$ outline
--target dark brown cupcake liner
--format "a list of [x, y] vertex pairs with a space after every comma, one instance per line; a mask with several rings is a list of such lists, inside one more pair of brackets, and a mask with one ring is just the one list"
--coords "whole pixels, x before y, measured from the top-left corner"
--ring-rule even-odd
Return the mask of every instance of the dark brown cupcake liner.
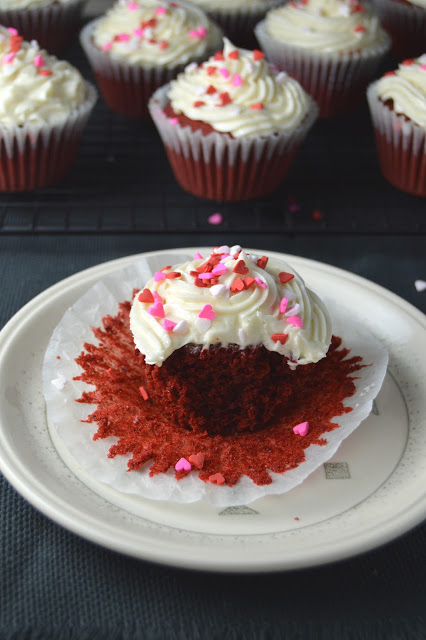
[[400, 59], [415, 57], [419, 56], [426, 52], [426, 8], [414, 5], [408, 2], [401, 2], [397, 0], [375, 0], [375, 6], [382, 25], [388, 32], [392, 39], [392, 53]]

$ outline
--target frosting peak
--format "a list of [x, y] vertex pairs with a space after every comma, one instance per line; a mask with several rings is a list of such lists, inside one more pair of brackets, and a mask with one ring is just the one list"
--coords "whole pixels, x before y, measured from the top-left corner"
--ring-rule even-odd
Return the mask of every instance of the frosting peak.
[[301, 277], [284, 262], [270, 261], [265, 257], [245, 253], [241, 247], [217, 247], [206, 259], [198, 255], [188, 262], [158, 272], [135, 297], [130, 314], [130, 325], [136, 346], [144, 356], [147, 363], [159, 366], [176, 350], [188, 344], [200, 345], [204, 348], [219, 344], [224, 347], [234, 343], [242, 348], [264, 345], [269, 351], [276, 351], [291, 360], [290, 366], [318, 361], [326, 355], [331, 339], [331, 322], [326, 308], [316, 295], [307, 289]]

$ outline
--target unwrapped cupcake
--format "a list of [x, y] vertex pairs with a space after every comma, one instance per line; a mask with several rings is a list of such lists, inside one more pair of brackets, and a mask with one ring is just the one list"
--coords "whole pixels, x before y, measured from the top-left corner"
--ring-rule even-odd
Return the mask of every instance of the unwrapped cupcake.
[[387, 73], [368, 88], [367, 97], [373, 123], [380, 166], [383, 174], [388, 181], [396, 187], [411, 194], [426, 197], [426, 53], [419, 58], [404, 60], [396, 70]]
[[320, 106], [320, 118], [329, 118], [347, 112], [356, 106], [364, 96], [365, 88], [374, 77], [378, 66], [391, 45], [389, 36], [380, 25], [378, 18], [369, 4], [352, 0], [300, 0], [272, 10], [267, 15], [264, 21], [260, 22], [255, 29], [257, 39], [271, 61], [297, 79]]
[[0, 191], [26, 191], [48, 186], [62, 179], [69, 169], [78, 150], [83, 130], [96, 101], [97, 94], [95, 89], [85, 81], [77, 69], [40, 49], [36, 42], [26, 43], [15, 29], [0, 27]]
[[316, 119], [318, 110], [316, 104], [297, 82], [286, 74], [273, 72], [261, 51], [236, 48], [229, 40], [224, 39], [224, 47], [202, 65], [189, 65], [178, 78], [156, 92], [149, 103], [151, 114], [161, 136], [176, 179], [184, 189], [197, 196], [224, 201], [246, 200], [264, 196], [279, 186], [304, 138]]
[[101, 92], [109, 107], [120, 114], [135, 118], [149, 118], [147, 103], [155, 89], [171, 80], [191, 61], [202, 61], [220, 46], [222, 34], [219, 28], [197, 7], [181, 2], [149, 0], [120, 0], [102, 17], [89, 23], [81, 32], [81, 43], [92, 66]]
[[262, 20], [268, 10], [283, 3], [283, 0], [193, 0], [191, 1], [205, 11], [215, 22], [221, 26], [226, 36], [233, 42], [240, 46], [247, 47], [252, 47], [256, 46], [256, 42], [254, 34], [254, 28], [257, 23]]
[[399, 59], [418, 56], [422, 54], [426, 48], [426, 0], [373, 0], [381, 22], [392, 38], [392, 51]]
[[86, 0], [0, 0], [0, 24], [17, 29], [24, 39], [30, 41], [34, 39], [38, 41], [39, 45], [52, 53], [58, 54], [65, 50], [71, 43], [79, 28], [82, 8]]

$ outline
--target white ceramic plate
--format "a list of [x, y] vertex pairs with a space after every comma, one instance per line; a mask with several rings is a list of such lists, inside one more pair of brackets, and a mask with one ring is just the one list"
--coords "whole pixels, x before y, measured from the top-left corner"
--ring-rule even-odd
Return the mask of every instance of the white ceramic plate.
[[[282, 570], [313, 566], [349, 557], [389, 541], [421, 522], [426, 515], [426, 398], [424, 386], [426, 375], [426, 318], [416, 309], [388, 291], [352, 274], [324, 264], [296, 257], [257, 251], [282, 258], [290, 263], [316, 292], [335, 297], [385, 343], [390, 353], [389, 370], [371, 416], [344, 442], [334, 457], [298, 487], [284, 495], [265, 497], [247, 506], [221, 509], [200, 502], [188, 505], [151, 501], [123, 495], [79, 472], [79, 480], [58, 455], [47, 428], [41, 378], [43, 356], [52, 331], [67, 308], [98, 280], [141, 256], [132, 256], [100, 265], [70, 277], [40, 294], [13, 317], [0, 334], [0, 468], [12, 485], [33, 505], [57, 523], [91, 541], [138, 558], [181, 567], [233, 572]], [[195, 248], [155, 253], [194, 253]]]

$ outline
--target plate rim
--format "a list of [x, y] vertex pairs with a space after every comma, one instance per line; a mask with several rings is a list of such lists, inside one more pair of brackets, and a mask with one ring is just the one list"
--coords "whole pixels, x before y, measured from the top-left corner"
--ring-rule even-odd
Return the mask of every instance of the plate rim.
[[[287, 559], [284, 564], [272, 559], [267, 561], [263, 558], [257, 562], [255, 556], [248, 565], [238, 560], [231, 564], [214, 559], [177, 557], [169, 553], [165, 559], [163, 542], [158, 550], [152, 547], [152, 537], [144, 536], [151, 544], [148, 554], [145, 548], [135, 549], [123, 539], [118, 544], [110, 539], [105, 531], [92, 532], [88, 528], [90, 519], [84, 514], [83, 524], [80, 511], [71, 505], [67, 505], [67, 514], [54, 505], [56, 501], [63, 509], [63, 500], [57, 500], [53, 493], [40, 483], [35, 493], [33, 480], [30, 484], [21, 469], [21, 477], [3, 457], [9, 455], [9, 462], [17, 457], [6, 442], [0, 455], [0, 469], [5, 477], [24, 499], [50, 519], [81, 537], [111, 550], [120, 552], [136, 558], [176, 567], [233, 573], [283, 571], [318, 566], [352, 557], [383, 545], [414, 528], [422, 522], [426, 514], [426, 510], [419, 507], [426, 506], [426, 492], [423, 499], [418, 499], [419, 509], [413, 509], [413, 505], [408, 509], [401, 510], [399, 519], [393, 525], [377, 532], [375, 528], [368, 540], [352, 541], [348, 548], [337, 553], [334, 548], [314, 559], [307, 554], [306, 558], [292, 563]], [[0, 332], [0, 367], [2, 362], [2, 354], [8, 343], [18, 331], [28, 311], [36, 307], [42, 302], [46, 304], [50, 297], [60, 295], [63, 290], [73, 285], [82, 287], [82, 282], [97, 276], [101, 278], [143, 257], [171, 253], [193, 253], [197, 251], [209, 250], [208, 247], [185, 247], [150, 251], [105, 261], [77, 272], [48, 287], [31, 299], [8, 320]], [[330, 264], [304, 257], [269, 250], [247, 249], [256, 253], [264, 253], [269, 256], [286, 261], [298, 268], [298, 264], [310, 268], [320, 267], [323, 272], [338, 276], [366, 287], [376, 295], [380, 295], [389, 301], [395, 302], [418, 323], [426, 328], [426, 316], [418, 309], [396, 294], [368, 279]], [[80, 520], [74, 520], [75, 512], [80, 516]], [[0, 443], [3, 438], [0, 423]], [[107, 529], [111, 526], [103, 522], [103, 527]], [[401, 515], [408, 511], [406, 517], [401, 519]], [[94, 525], [98, 520], [92, 517]], [[245, 536], [237, 535], [233, 537], [241, 538]]]

